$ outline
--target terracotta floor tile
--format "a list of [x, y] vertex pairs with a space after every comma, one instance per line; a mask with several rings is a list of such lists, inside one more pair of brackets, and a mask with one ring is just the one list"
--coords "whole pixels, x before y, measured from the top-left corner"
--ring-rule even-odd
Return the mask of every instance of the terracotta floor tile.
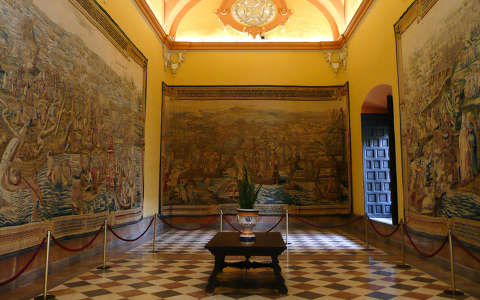
[[332, 294], [328, 295], [331, 297], [336, 297], [336, 298], [348, 300], [357, 298], [359, 295], [352, 294], [352, 293], [345, 292], [341, 291], [343, 292], [339, 292]]
[[175, 283], [171, 283], [162, 285], [164, 287], [168, 289], [174, 289], [186, 286], [185, 284], [178, 282], [173, 282]]
[[79, 276], [79, 279], [85, 280], [89, 280], [94, 279], [101, 278], [101, 276], [95, 274], [91, 274], [89, 275]]
[[303, 290], [311, 290], [318, 287], [317, 285], [313, 285], [304, 283], [302, 283], [298, 284], [292, 285], [292, 287]]
[[114, 281], [112, 282], [108, 282], [95, 284], [98, 285], [100, 287], [104, 288], [108, 288], [118, 286], [122, 284], [119, 283]]
[[382, 289], [383, 287], [378, 285], [372, 284], [367, 284], [369, 283], [357, 286], [357, 288], [361, 288], [374, 291]]
[[143, 291], [137, 290], [129, 290], [127, 291], [120, 292], [116, 293], [124, 297], [129, 298], [131, 297], [140, 295], [145, 294]]
[[408, 292], [403, 294], [402, 293], [402, 297], [406, 297], [421, 300], [425, 300], [430, 298], [433, 296], [429, 295], [420, 293], [412, 292]]
[[345, 279], [334, 277], [327, 277], [325, 278], [321, 278], [320, 280], [331, 282], [333, 282], [333, 283], [342, 281]]
[[67, 288], [63, 289], [62, 289], [51, 291], [49, 293], [54, 295], [57, 296], [72, 294], [76, 293], [77, 292], [73, 289]]

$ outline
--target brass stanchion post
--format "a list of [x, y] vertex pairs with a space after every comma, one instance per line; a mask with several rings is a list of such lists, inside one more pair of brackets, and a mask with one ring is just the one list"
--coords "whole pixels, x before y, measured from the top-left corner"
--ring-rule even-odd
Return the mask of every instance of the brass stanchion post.
[[286, 264], [288, 269], [289, 263], [289, 254], [290, 254], [288, 250], [288, 244], [289, 225], [288, 227], [289, 219], [289, 214], [288, 209], [285, 209], [285, 223], [286, 241], [286, 245], [287, 249], [286, 254]]
[[103, 265], [96, 268], [98, 269], [105, 270], [110, 268], [110, 266], [107, 266], [106, 263], [107, 242], [107, 229], [108, 223], [107, 219], [105, 219], [104, 224], [104, 240], [103, 247], [104, 245], [103, 254]]
[[456, 290], [455, 282], [454, 259], [453, 247], [452, 240], [452, 236], [450, 224], [448, 226], [449, 252], [450, 252], [450, 263], [451, 283], [451, 289], [449, 290], [445, 290], [444, 293], [448, 295], [455, 296], [465, 295], [464, 294], [464, 293], [458, 290]]
[[405, 246], [404, 227], [404, 221], [405, 220], [401, 219], [400, 224], [400, 228], [402, 241], [401, 246], [401, 254], [402, 260], [401, 264], [397, 264], [394, 268], [401, 269], [410, 269], [411, 267], [405, 263]]
[[47, 294], [48, 284], [48, 278], [49, 260], [50, 244], [51, 234], [51, 230], [47, 232], [46, 254], [45, 263], [45, 267], [44, 284], [43, 295], [37, 296], [34, 298], [35, 300], [48, 299], [55, 299], [55, 297], [56, 296]]
[[288, 248], [288, 243], [289, 245], [288, 241], [289, 229], [289, 213], [287, 208], [286, 211], [286, 243]]
[[220, 232], [223, 232], [223, 211], [224, 210], [220, 209]]
[[369, 247], [368, 242], [368, 219], [369, 219], [368, 215], [365, 215], [364, 222], [364, 237], [365, 247], [367, 248]]
[[156, 253], [159, 251], [156, 251], [156, 235], [157, 219], [157, 213], [154, 213], [153, 217], [154, 219], [153, 227], [153, 244], [151, 253]]

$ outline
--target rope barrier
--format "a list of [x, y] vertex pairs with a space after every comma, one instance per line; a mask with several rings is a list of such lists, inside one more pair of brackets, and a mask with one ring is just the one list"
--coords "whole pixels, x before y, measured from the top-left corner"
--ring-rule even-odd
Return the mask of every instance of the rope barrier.
[[324, 229], [328, 229], [342, 227], [347, 225], [352, 224], [362, 219], [364, 218], [361, 216], [356, 217], [358, 218], [354, 218], [345, 223], [341, 224], [331, 225], [324, 225], [320, 226], [316, 224], [314, 224], [296, 215], [290, 214], [294, 219], [296, 219], [305, 224], [316, 228]]
[[371, 219], [368, 219], [370, 224], [370, 225], [375, 232], [380, 236], [384, 238], [387, 238], [391, 236], [397, 232], [400, 227], [397, 223], [396, 227], [393, 230], [393, 231], [387, 234], [384, 234], [379, 231], [378, 230], [375, 226]]
[[23, 268], [12, 277], [11, 278], [4, 281], [0, 282], [0, 286], [7, 284], [13, 281], [18, 278], [21, 274], [23, 274], [33, 261], [38, 254], [43, 245], [44, 245], [46, 238], [43, 238], [43, 239], [39, 245], [37, 247], [34, 253], [30, 259]]
[[[86, 243], [85, 245], [79, 248], [70, 248], [63, 244], [52, 235], [53, 242], [66, 251], [77, 252], [81, 251], [92, 245], [102, 231], [107, 226], [114, 236], [123, 241], [130, 242], [137, 241], [146, 234], [152, 225], [156, 217], [153, 217], [145, 230], [140, 235], [135, 238], [129, 239], [121, 237], [115, 232], [111, 226], [106, 223], [100, 227], [91, 240]], [[422, 256], [428, 258], [436, 256], [445, 246], [449, 240], [449, 236], [446, 236], [439, 248], [429, 254], [425, 253], [419, 249], [413, 240], [408, 230], [407, 224], [397, 225], [390, 233], [386, 234], [382, 233], [376, 228], [374, 223], [369, 219], [370, 225], [378, 235], [384, 238], [390, 237], [402, 228], [410, 243], [417, 252]], [[0, 286], [10, 283], [22, 275], [35, 259], [47, 239], [43, 238], [41, 242], [37, 247], [32, 256], [22, 269], [9, 279], [0, 282]], [[296, 215], [290, 215], [293, 217], [303, 223], [316, 228], [336, 228], [352, 224], [362, 219], [362, 216], [357, 217], [350, 220], [345, 223], [341, 224], [321, 226], [310, 222]], [[216, 220], [217, 216], [213, 216], [207, 223], [194, 228], [185, 228], [179, 227], [169, 222], [163, 218], [157, 215], [160, 220], [167, 225], [175, 229], [189, 231], [200, 230], [212, 224]], [[463, 244], [458, 237], [452, 234], [451, 235], [461, 248], [476, 261], [480, 264], [480, 259]], [[221, 214], [221, 218], [235, 231], [240, 232], [240, 230], [233, 225], [225, 215]], [[284, 219], [287, 215], [282, 215], [276, 223], [265, 232], [269, 232], [276, 228]]]
[[266, 231], [267, 233], [271, 231], [278, 226], [285, 217], [285, 215], [282, 215], [279, 219], [277, 223], [272, 227]]
[[96, 239], [100, 233], [101, 233], [104, 226], [105, 225], [102, 225], [93, 238], [85, 245], [79, 248], [70, 248], [61, 243], [61, 242], [54, 237], [54, 235], [51, 236], [54, 243], [58, 245], [61, 248], [67, 251], [74, 252], [78, 252], [83, 250], [89, 247]]
[[416, 251], [421, 255], [427, 258], [428, 258], [432, 257], [436, 255], [441, 251], [448, 241], [448, 236], [446, 236], [443, 242], [439, 248], [437, 250], [430, 254], [426, 254], [419, 249], [414, 243], [408, 231], [408, 228], [406, 224], [404, 224], [404, 231], [408, 239]]
[[[264, 232], [270, 232], [278, 226], [285, 217], [285, 215], [282, 215], [276, 223], [269, 229]], [[242, 232], [237, 228], [227, 219], [225, 215], [224, 214], [222, 218], [227, 222], [227, 224], [231, 226], [232, 228], [233, 229], [238, 232]]]
[[179, 227], [167, 221], [163, 218], [159, 216], [159, 218], [162, 222], [170, 227], [178, 230], [187, 231], [193, 231], [200, 230], [207, 227], [216, 221], [217, 216], [213, 216], [207, 223], [194, 228], [185, 228]]
[[475, 260], [479, 263], [480, 263], [480, 258], [479, 258], [472, 253], [453, 233], [452, 235], [452, 236], [456, 243], [457, 242], [462, 249]]
[[240, 230], [235, 227], [226, 217], [227, 216], [223, 215], [223, 218], [231, 228], [238, 232], [240, 232]]
[[131, 242], [135, 241], [139, 239], [148, 231], [151, 226], [153, 222], [154, 218], [153, 217], [150, 221], [149, 225], [147, 227], [144, 232], [137, 237], [132, 239], [129, 239], [123, 238], [116, 233], [110, 225], [107, 225], [109, 230], [113, 233], [112, 234], [122, 241]]

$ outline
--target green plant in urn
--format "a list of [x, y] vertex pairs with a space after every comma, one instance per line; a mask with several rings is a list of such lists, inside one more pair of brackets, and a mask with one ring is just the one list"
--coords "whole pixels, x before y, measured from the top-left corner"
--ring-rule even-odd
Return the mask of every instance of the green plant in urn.
[[258, 217], [259, 210], [254, 208], [255, 203], [262, 188], [263, 184], [259, 184], [256, 188], [253, 177], [248, 175], [248, 170], [244, 165], [243, 170], [243, 176], [237, 180], [238, 198], [239, 206], [240, 206], [237, 210], [237, 215], [238, 221], [241, 227], [240, 241], [247, 243], [255, 242], [255, 236], [253, 232], [253, 228], [255, 227]]

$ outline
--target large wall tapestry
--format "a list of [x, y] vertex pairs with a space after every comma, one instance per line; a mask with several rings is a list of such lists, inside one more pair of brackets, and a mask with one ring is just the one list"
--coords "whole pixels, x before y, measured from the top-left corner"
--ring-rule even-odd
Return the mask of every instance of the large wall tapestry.
[[145, 82], [146, 60], [108, 16], [93, 0], [0, 0], [0, 254], [35, 245], [49, 228], [57, 237], [97, 230], [107, 215], [113, 223], [131, 222], [141, 218], [143, 203], [143, 175]]
[[398, 52], [398, 62], [400, 85], [400, 100], [405, 202], [407, 219], [411, 226], [418, 231], [436, 235], [445, 235], [445, 226], [434, 226], [449, 217], [454, 226], [455, 233], [470, 244], [480, 246], [480, 177], [479, 173], [480, 137], [480, 1], [462, 0], [452, 0], [426, 1], [416, 1], [396, 25]]
[[197, 86], [164, 86], [163, 91], [161, 193], [162, 214], [201, 214], [216, 213], [219, 206], [225, 209], [235, 206], [237, 193], [236, 180], [242, 174], [244, 165], [254, 177], [256, 184], [263, 184], [257, 206], [270, 213], [281, 207], [289, 206], [292, 212], [308, 214], [323, 214], [350, 213], [351, 202], [349, 117], [348, 86], [322, 87], [240, 86], [207, 87]]

